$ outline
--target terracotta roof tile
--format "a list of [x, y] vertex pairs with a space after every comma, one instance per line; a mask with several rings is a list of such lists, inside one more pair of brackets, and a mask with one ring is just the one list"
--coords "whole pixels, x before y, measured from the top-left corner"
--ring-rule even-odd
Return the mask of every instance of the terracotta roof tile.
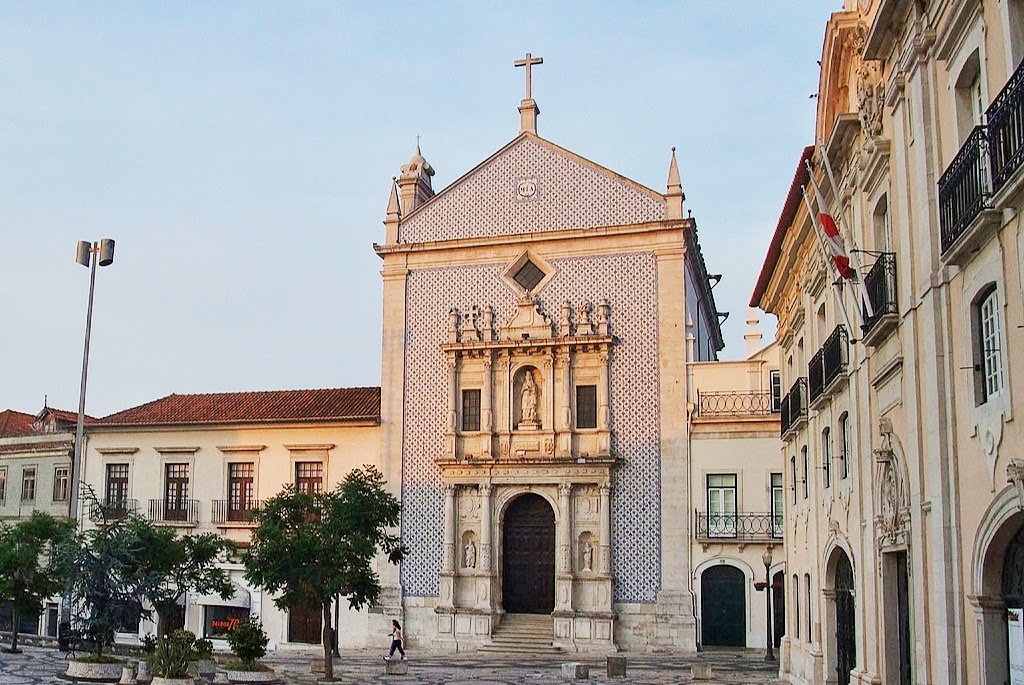
[[35, 416], [9, 409], [4, 411], [0, 412], [0, 437], [11, 437], [31, 434], [35, 432], [32, 425], [36, 418]]
[[203, 394], [172, 395], [104, 417], [91, 425], [98, 427], [107, 426], [286, 422], [302, 422], [336, 420], [367, 420], [378, 421], [380, 417], [380, 387], [375, 387]]

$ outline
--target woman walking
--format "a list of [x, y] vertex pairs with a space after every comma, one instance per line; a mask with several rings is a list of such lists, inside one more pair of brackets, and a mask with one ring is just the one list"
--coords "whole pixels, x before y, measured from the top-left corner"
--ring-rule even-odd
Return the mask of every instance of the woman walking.
[[396, 650], [401, 654], [401, 660], [405, 660], [406, 657], [403, 644], [404, 640], [401, 626], [397, 620], [392, 620], [393, 631], [389, 635], [392, 639], [389, 655], [384, 657], [384, 660], [389, 660], [393, 657]]

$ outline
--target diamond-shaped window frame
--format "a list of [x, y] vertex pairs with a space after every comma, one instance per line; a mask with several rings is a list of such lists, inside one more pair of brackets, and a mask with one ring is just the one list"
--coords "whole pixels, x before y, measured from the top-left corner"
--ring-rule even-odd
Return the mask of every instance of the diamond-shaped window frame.
[[[553, 266], [531, 249], [526, 249], [502, 271], [502, 280], [515, 292], [520, 296], [529, 295], [535, 295], [542, 291], [558, 272]], [[528, 262], [532, 263], [544, 276], [533, 288], [527, 289], [515, 278]]]

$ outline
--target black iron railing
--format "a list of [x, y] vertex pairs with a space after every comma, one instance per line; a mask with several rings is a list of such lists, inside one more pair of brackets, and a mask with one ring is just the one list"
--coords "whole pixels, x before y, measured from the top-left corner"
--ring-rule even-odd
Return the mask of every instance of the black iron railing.
[[695, 537], [700, 540], [734, 540], [743, 542], [776, 540], [783, 537], [783, 521], [781, 515], [756, 513], [752, 514], [720, 514], [695, 511]]
[[1024, 162], [1024, 64], [1021, 64], [986, 111], [988, 148], [991, 166], [992, 193], [998, 192], [1008, 180]]
[[944, 254], [966, 230], [982, 210], [988, 207], [991, 194], [987, 148], [987, 134], [985, 126], [977, 126], [973, 130], [956, 156], [939, 180], [939, 191], [941, 247]]
[[809, 399], [811, 403], [821, 397], [826, 389], [839, 377], [846, 373], [848, 365], [848, 334], [844, 325], [838, 325], [819, 351], [812, 357], [808, 368], [809, 390]]
[[896, 270], [895, 253], [882, 253], [863, 280], [865, 290], [872, 309], [869, 315], [865, 307], [862, 331], [865, 336], [872, 330], [881, 319], [887, 315], [898, 313], [896, 298]]
[[798, 378], [781, 402], [780, 412], [781, 434], [785, 434], [801, 418], [807, 416], [808, 401], [807, 396], [807, 378]]
[[212, 503], [212, 522], [217, 524], [230, 523], [252, 523], [252, 511], [262, 505], [262, 501], [251, 500], [246, 502], [233, 502], [229, 500], [214, 500]]
[[134, 499], [120, 499], [118, 500], [107, 500], [103, 502], [93, 503], [89, 510], [89, 516], [92, 521], [100, 521], [105, 517], [108, 519], [119, 519], [124, 517], [130, 512], [136, 511], [138, 507], [138, 502]]
[[698, 415], [705, 417], [753, 416], [767, 416], [778, 412], [778, 408], [773, 407], [771, 391], [758, 392], [742, 391], [711, 391], [707, 392], [698, 391]]
[[198, 500], [184, 499], [150, 499], [149, 504], [149, 516], [152, 521], [160, 522], [198, 523], [200, 505]]

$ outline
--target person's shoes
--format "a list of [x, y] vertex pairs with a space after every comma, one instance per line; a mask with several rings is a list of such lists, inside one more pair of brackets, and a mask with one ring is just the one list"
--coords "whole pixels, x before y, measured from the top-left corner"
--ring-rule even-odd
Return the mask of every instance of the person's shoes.
[[384, 661], [388, 661], [390, 660], [388, 656], [382, 656], [382, 658]]
[[401, 658], [402, 661], [406, 660], [406, 656], [404, 655], [402, 655]]

